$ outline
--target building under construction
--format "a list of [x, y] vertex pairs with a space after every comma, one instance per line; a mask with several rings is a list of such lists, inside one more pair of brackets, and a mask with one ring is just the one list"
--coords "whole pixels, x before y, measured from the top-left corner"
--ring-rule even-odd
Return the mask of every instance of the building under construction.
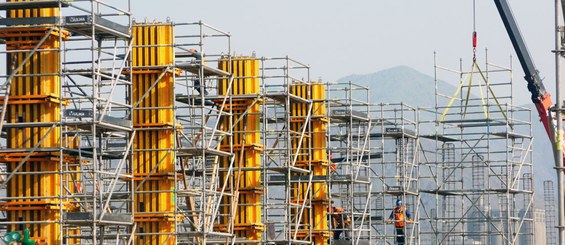
[[[373, 104], [369, 88], [352, 83], [312, 81], [309, 66], [292, 58], [233, 54], [230, 33], [205, 23], [180, 20], [160, 22], [134, 21], [129, 1], [56, 0], [26, 1], [9, 0], [0, 4], [0, 39], [1, 167], [0, 228], [2, 235], [29, 229], [31, 239], [40, 244], [393, 244], [399, 235], [388, 219], [398, 199], [403, 201], [414, 219], [403, 228], [407, 244], [538, 244], [533, 201], [533, 176], [531, 156], [531, 114], [528, 109], [513, 107], [511, 90], [511, 69], [487, 64], [487, 70], [455, 71], [455, 81], [460, 81], [459, 94], [438, 88], [436, 104], [432, 109], [402, 104]], [[481, 98], [469, 96], [471, 89], [481, 92]], [[510, 74], [504, 78], [492, 74], [497, 72]], [[547, 206], [552, 202], [548, 193]]]
[[[487, 59], [483, 65], [473, 60], [470, 70], [464, 70], [462, 61], [456, 69], [451, 69], [435, 63], [436, 85], [436, 107], [428, 109], [420, 108], [420, 135], [422, 150], [420, 162], [420, 241], [425, 244], [546, 244], [541, 235], [545, 231], [536, 231], [533, 186], [532, 141], [531, 113], [529, 109], [512, 105], [512, 68], [492, 63]], [[442, 86], [438, 77], [448, 78], [453, 81], [458, 81], [457, 88]]]

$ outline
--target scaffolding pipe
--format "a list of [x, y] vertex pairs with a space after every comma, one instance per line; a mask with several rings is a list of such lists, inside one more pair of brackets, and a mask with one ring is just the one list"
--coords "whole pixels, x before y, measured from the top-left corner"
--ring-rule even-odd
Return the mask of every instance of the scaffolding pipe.
[[557, 134], [555, 138], [555, 167], [557, 175], [558, 199], [558, 244], [562, 245], [565, 244], [565, 193], [563, 179], [564, 175], [563, 170], [563, 129], [562, 114], [561, 110], [562, 106], [561, 83], [561, 46], [561, 31], [562, 25], [561, 17], [562, 15], [561, 0], [555, 0], [555, 25], [556, 29], [555, 40], [555, 65], [556, 87], [556, 116], [557, 124], [556, 126]]

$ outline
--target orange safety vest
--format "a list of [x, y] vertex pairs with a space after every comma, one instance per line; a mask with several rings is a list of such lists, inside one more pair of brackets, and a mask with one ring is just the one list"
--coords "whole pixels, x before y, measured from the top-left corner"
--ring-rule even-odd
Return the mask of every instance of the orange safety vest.
[[397, 207], [393, 210], [394, 216], [395, 227], [398, 228], [403, 228], [405, 225], [405, 212], [403, 206], [399, 207]]
[[335, 163], [331, 162], [330, 163], [330, 172], [334, 172], [337, 168], [337, 165]]
[[348, 226], [351, 221], [350, 216], [344, 213], [346, 211], [342, 208], [338, 208], [340, 207], [336, 208], [335, 209], [332, 216], [334, 220], [335, 224], [334, 225], [338, 228], [343, 228], [347, 226]]

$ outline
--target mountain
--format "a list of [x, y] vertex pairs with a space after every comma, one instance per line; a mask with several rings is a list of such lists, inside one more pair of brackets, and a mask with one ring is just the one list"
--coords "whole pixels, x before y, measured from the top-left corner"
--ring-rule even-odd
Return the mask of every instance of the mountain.
[[[369, 87], [374, 103], [379, 102], [387, 103], [404, 102], [411, 105], [433, 106], [435, 90], [433, 77], [426, 75], [406, 66], [400, 66], [369, 74], [359, 75], [350, 75], [337, 80], [337, 82], [346, 82], [350, 81], [360, 85]], [[446, 86], [456, 88], [442, 81], [437, 81]]]
[[[337, 80], [337, 82], [352, 82], [359, 85], [369, 87], [371, 96], [372, 103], [397, 103], [402, 102], [412, 106], [421, 107], [434, 107], [435, 85], [434, 78], [407, 66], [399, 66], [369, 74], [355, 75], [350, 75]], [[556, 181], [553, 156], [550, 144], [542, 124], [538, 121], [534, 105], [526, 105], [522, 106], [532, 109], [532, 130], [534, 138], [533, 150], [534, 174], [535, 189], [537, 197], [543, 197], [543, 181], [550, 180]], [[444, 91], [456, 91], [456, 87], [444, 81], [438, 80], [436, 85]], [[537, 207], [543, 207], [543, 202], [536, 204]]]

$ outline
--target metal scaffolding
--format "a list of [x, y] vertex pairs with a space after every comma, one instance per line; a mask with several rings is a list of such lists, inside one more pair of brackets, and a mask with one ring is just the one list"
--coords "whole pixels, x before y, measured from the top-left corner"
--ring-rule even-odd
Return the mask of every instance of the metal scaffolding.
[[[230, 162], [226, 156], [219, 167], [225, 169], [221, 175], [221, 182], [226, 182], [233, 193], [233, 197], [224, 197], [221, 201], [225, 206], [221, 212], [225, 217], [221, 220], [219, 225], [220, 229], [233, 232], [237, 242], [249, 244], [260, 242], [264, 228], [262, 221], [261, 199], [263, 192], [261, 180], [261, 155], [263, 151], [260, 128], [260, 81], [258, 77], [259, 71], [259, 60], [253, 57], [239, 56], [230, 59], [224, 58], [219, 62], [223, 70], [233, 69], [233, 84], [227, 79], [221, 80], [218, 89], [220, 95], [230, 95], [230, 103], [220, 107], [227, 112], [231, 112], [233, 121], [223, 121], [223, 128], [232, 127], [234, 136], [222, 140], [220, 149], [233, 149], [234, 155], [234, 161]], [[233, 220], [228, 219], [233, 216]], [[229, 171], [230, 166], [233, 170]]]
[[419, 224], [418, 220], [419, 212], [419, 146], [417, 109], [405, 104], [376, 104], [371, 106], [371, 113], [373, 122], [370, 133], [372, 154], [376, 160], [371, 163], [372, 181], [373, 185], [371, 210], [373, 234], [373, 241], [394, 244], [397, 237], [397, 232], [391, 216], [397, 200], [401, 200], [407, 211], [411, 213], [413, 222], [409, 222], [402, 228], [406, 244], [419, 244]]
[[[64, 28], [73, 34], [64, 44], [62, 71], [64, 75], [64, 99], [70, 101], [64, 114], [63, 122], [67, 131], [67, 137], [71, 137], [78, 141], [78, 148], [75, 153], [81, 160], [76, 168], [77, 174], [73, 182], [80, 189], [71, 197], [80, 207], [77, 211], [66, 213], [66, 222], [69, 227], [79, 227], [82, 242], [100, 243], [121, 242], [125, 243], [133, 238], [132, 209], [133, 196], [131, 166], [131, 152], [135, 133], [132, 129], [131, 115], [132, 111], [131, 100], [131, 89], [130, 56], [132, 47], [130, 26], [131, 22], [130, 3], [115, 3], [110, 4], [97, 1], [85, 1], [69, 4], [69, 16], [65, 16]], [[73, 169], [72, 165], [64, 168]]]
[[[371, 104], [369, 88], [351, 83], [327, 83], [310, 81], [310, 66], [288, 57], [276, 58], [234, 55], [231, 46], [231, 34], [202, 22], [189, 23], [132, 21], [129, 1], [82, 0], [78, 1], [47, 0], [37, 1], [9, 0], [0, 4], [7, 18], [0, 18], [0, 62], [6, 69], [0, 69], [0, 171], [0, 233], [30, 229], [32, 239], [42, 244], [394, 244], [401, 234], [408, 244], [519, 244], [539, 242], [537, 232], [543, 213], [533, 209], [532, 135], [530, 110], [512, 105], [512, 69], [486, 63], [484, 72], [477, 64], [470, 72], [444, 68], [436, 65], [436, 103], [434, 108], [417, 108], [404, 104]], [[395, 227], [389, 219], [398, 199], [412, 215], [404, 228]], [[554, 209], [553, 184], [544, 183], [546, 210]], [[555, 242], [553, 213], [547, 211], [548, 243]], [[458, 87], [448, 86], [438, 80], [441, 75], [459, 80]]]
[[263, 221], [266, 225], [266, 235], [263, 243], [290, 244], [326, 244], [330, 234], [327, 228], [327, 207], [329, 203], [327, 185], [328, 158], [325, 143], [327, 118], [325, 96], [325, 85], [320, 83], [313, 83], [309, 81], [309, 66], [289, 57], [279, 58], [261, 57], [262, 98], [262, 135], [265, 148], [262, 156], [264, 189], [263, 204]]
[[[436, 108], [419, 110], [422, 156], [422, 165], [420, 170], [421, 202], [420, 217], [422, 244], [511, 244], [524, 243], [536, 241], [534, 226], [531, 113], [529, 109], [512, 105], [512, 69], [487, 62], [482, 68], [475, 62], [471, 71], [455, 70], [442, 67], [435, 63], [436, 85]], [[448, 77], [460, 82], [455, 86], [439, 81], [440, 77]]]
[[557, 224], [556, 223], [556, 215], [555, 208], [556, 210], [555, 194], [555, 190], [553, 181], [549, 180], [543, 182], [544, 191], [543, 195], [544, 197], [545, 219], [546, 237], [546, 241], [548, 245], [557, 245], [557, 233], [555, 228]]
[[[247, 171], [239, 157], [247, 154], [239, 154], [250, 149], [246, 146], [242, 147], [242, 125], [249, 121], [242, 115], [241, 104], [246, 105], [238, 91], [245, 79], [236, 79], [232, 61], [230, 46], [230, 34], [226, 32], [202, 22], [192, 23], [173, 23], [174, 33], [174, 63], [172, 68], [181, 73], [173, 73], [175, 80], [174, 93], [176, 125], [175, 123], [176, 139], [174, 149], [176, 156], [176, 177], [177, 183], [173, 191], [176, 198], [175, 211], [183, 219], [176, 224], [177, 243], [186, 244], [200, 244], [213, 243], [232, 244], [235, 231], [241, 232], [236, 212], [237, 198], [243, 195], [237, 195], [238, 190], [235, 186], [240, 177], [234, 178], [234, 171]], [[246, 76], [240, 72], [237, 76]], [[248, 99], [254, 96], [250, 93]]]
[[[327, 88], [330, 123], [328, 131], [328, 150], [331, 155], [331, 162], [329, 179], [330, 191], [333, 209], [329, 212], [330, 220], [329, 227], [334, 235], [331, 244], [365, 244], [370, 241], [371, 225], [370, 211], [371, 199], [371, 160], [374, 156], [371, 152], [370, 129], [373, 122], [370, 117], [369, 93], [368, 88], [348, 82], [349, 83], [330, 83]], [[335, 234], [341, 232], [341, 237]], [[344, 210], [338, 210], [339, 206]], [[340, 219], [345, 221], [340, 223]]]
[[133, 124], [136, 134], [133, 146], [133, 164], [132, 168], [134, 180], [135, 201], [134, 206], [134, 219], [136, 226], [135, 244], [176, 244], [175, 225], [182, 217], [176, 214], [174, 193], [176, 181], [175, 164], [175, 122], [173, 89], [174, 85], [174, 75], [177, 71], [170, 68], [174, 65], [173, 40], [173, 26], [169, 23], [134, 23], [132, 30], [134, 40], [132, 58], [132, 82]]
[[129, 55], [131, 51], [130, 18], [129, 1], [121, 1], [112, 6], [100, 1], [79, 1], [70, 3], [66, 1], [8, 1], [0, 4], [0, 10], [6, 11], [7, 18], [1, 19], [0, 38], [4, 40], [7, 49], [1, 55], [7, 57], [7, 73], [2, 75], [2, 126], [8, 133], [4, 135], [6, 148], [2, 150], [1, 161], [6, 170], [2, 186], [8, 190], [5, 197], [1, 197], [1, 208], [7, 214], [7, 231], [30, 229], [32, 239], [47, 244], [109, 243], [126, 242], [131, 239], [133, 221], [132, 216], [132, 181], [130, 170], [132, 142], [134, 135], [129, 117], [131, 113], [130, 92]]

